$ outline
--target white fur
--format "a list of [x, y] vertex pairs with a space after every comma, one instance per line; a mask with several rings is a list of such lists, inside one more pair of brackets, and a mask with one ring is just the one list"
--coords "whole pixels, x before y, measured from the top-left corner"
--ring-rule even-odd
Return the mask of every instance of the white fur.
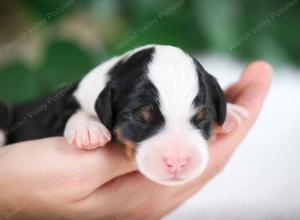
[[118, 62], [120, 58], [119, 57], [115, 57], [103, 63], [95, 68], [84, 77], [80, 83], [77, 90], [75, 91], [74, 95], [81, 106], [83, 110], [92, 115], [96, 116], [95, 107], [95, 103], [100, 93], [105, 87], [106, 83], [108, 79], [107, 72]]
[[[190, 124], [190, 119], [195, 113], [193, 106], [193, 101], [198, 93], [198, 78], [195, 66], [191, 57], [186, 54], [180, 49], [170, 46], [163, 46], [157, 45], [155, 48], [155, 53], [151, 62], [148, 67], [148, 75], [150, 79], [159, 92], [160, 109], [166, 121], [164, 128], [160, 133], [147, 140], [140, 143], [139, 149], [136, 155], [137, 162], [140, 171], [150, 179], [165, 185], [176, 185], [185, 183], [195, 178], [201, 174], [207, 165], [208, 157], [207, 143], [203, 136]], [[195, 162], [190, 170], [180, 176], [181, 181], [172, 181], [168, 180], [168, 173], [166, 173], [160, 159], [168, 151], [178, 152], [178, 156], [180, 156], [179, 148], [179, 144], [172, 141], [173, 139], [180, 137], [179, 141], [184, 140], [184, 145], [180, 151], [185, 154], [188, 154]], [[167, 137], [170, 140], [163, 144], [163, 139]], [[160, 152], [160, 155], [153, 155], [153, 151]], [[153, 159], [148, 159], [152, 155]]]
[[4, 146], [6, 142], [6, 135], [4, 131], [0, 130], [0, 146]]
[[156, 46], [156, 50], [153, 59], [148, 68], [149, 72], [149, 78], [158, 90], [159, 94], [161, 110], [167, 121], [167, 125], [173, 126], [173, 123], [183, 122], [184, 123], [188, 123], [195, 111], [192, 104], [198, 92], [198, 79], [195, 67], [192, 58], [179, 49], [171, 46]]
[[[165, 185], [179, 185], [184, 184], [199, 176], [203, 172], [207, 165], [208, 161], [208, 156], [207, 143], [199, 133], [200, 132], [193, 129], [188, 129], [182, 128], [182, 130], [177, 132], [173, 133], [165, 129], [158, 134], [146, 140], [141, 143], [136, 154], [136, 159], [140, 172], [142, 173], [151, 180], [159, 183]], [[169, 153], [171, 151], [179, 154], [185, 153], [190, 155], [191, 159], [193, 159], [189, 171], [184, 173], [179, 176], [180, 180], [176, 181], [171, 180], [167, 172], [165, 172], [163, 165], [163, 161], [159, 159], [165, 154]], [[164, 144], [169, 142], [172, 145], [167, 146]], [[183, 144], [179, 144], [178, 142], [183, 142]], [[165, 139], [170, 139], [166, 142]], [[175, 141], [180, 140], [182, 141]]]

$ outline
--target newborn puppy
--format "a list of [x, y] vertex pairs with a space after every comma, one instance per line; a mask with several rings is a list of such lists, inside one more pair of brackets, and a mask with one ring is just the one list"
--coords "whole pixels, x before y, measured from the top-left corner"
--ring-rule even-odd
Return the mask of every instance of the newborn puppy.
[[235, 128], [246, 115], [246, 111], [241, 107], [227, 104], [222, 90], [214, 77], [207, 73], [197, 60], [180, 49], [172, 46], [154, 45], [148, 45], [131, 51], [120, 56], [111, 59], [98, 66], [85, 76], [79, 83], [64, 89], [53, 95], [33, 103], [26, 103], [10, 107], [4, 104], [0, 104], [0, 140], [2, 144], [46, 137], [64, 135], [70, 144], [83, 149], [92, 149], [103, 146], [113, 138], [124, 145], [128, 154], [134, 154], [140, 172], [153, 181], [167, 185], [183, 184], [192, 180], [200, 175], [206, 167], [208, 160], [208, 142], [213, 133], [213, 128], [215, 123], [222, 125], [227, 128]]

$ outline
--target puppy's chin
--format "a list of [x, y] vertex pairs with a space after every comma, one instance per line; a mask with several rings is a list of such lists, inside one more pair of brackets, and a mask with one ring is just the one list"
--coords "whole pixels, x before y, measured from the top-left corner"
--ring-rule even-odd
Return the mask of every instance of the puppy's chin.
[[[207, 166], [208, 162], [208, 153], [207, 146], [203, 146], [193, 147], [186, 151], [190, 158], [187, 165], [185, 169], [181, 170], [175, 174], [171, 172], [166, 167], [165, 161], [162, 159], [165, 152], [166, 152], [164, 148], [153, 150], [153, 145], [151, 150], [147, 150], [146, 145], [143, 150], [139, 150], [135, 155], [139, 171], [146, 177], [151, 180], [157, 183], [168, 186], [173, 186], [182, 185], [187, 183], [195, 179], [201, 175], [204, 171]], [[148, 149], [151, 149], [150, 145]], [[189, 148], [188, 146], [185, 150]]]

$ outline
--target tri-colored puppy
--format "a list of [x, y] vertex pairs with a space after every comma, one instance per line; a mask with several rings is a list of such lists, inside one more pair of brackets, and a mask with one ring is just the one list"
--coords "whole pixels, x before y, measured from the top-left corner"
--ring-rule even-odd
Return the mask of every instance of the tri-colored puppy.
[[11, 106], [0, 103], [0, 145], [39, 138], [64, 135], [70, 144], [83, 149], [92, 149], [103, 146], [112, 139], [119, 141], [125, 146], [128, 152], [133, 151], [140, 172], [150, 179], [159, 183], [167, 185], [183, 184], [199, 176], [206, 167], [208, 160], [208, 141], [213, 133], [213, 128], [215, 123], [229, 127], [236, 127], [246, 115], [246, 111], [241, 107], [227, 104], [222, 90], [214, 77], [206, 72], [197, 60], [180, 49], [172, 46], [154, 45], [149, 45], [136, 49], [107, 61], [98, 66], [90, 72], [79, 82], [63, 89], [53, 95], [38, 101]]

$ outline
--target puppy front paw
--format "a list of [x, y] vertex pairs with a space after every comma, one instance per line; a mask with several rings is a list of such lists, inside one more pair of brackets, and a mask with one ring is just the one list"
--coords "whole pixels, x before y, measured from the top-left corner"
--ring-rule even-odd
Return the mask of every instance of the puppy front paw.
[[70, 131], [66, 136], [67, 139], [69, 144], [77, 147], [81, 149], [85, 149], [89, 150], [104, 146], [107, 143], [111, 140], [111, 135], [109, 131], [105, 126], [98, 122], [91, 121], [82, 124], [75, 128]]
[[222, 133], [229, 133], [239, 127], [243, 122], [249, 118], [249, 114], [247, 110], [241, 106], [235, 104], [227, 103], [227, 112], [226, 119], [223, 125], [222, 126]]

